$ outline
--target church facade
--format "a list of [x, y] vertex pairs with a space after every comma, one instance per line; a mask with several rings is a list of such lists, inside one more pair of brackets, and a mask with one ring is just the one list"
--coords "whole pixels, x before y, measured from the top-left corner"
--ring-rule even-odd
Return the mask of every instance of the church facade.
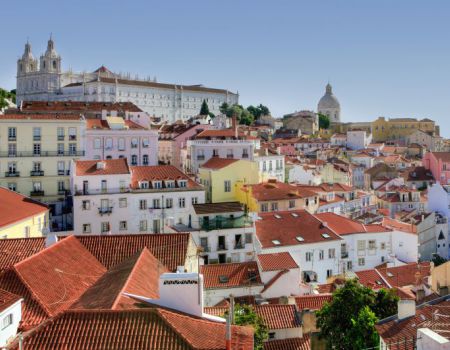
[[30, 43], [26, 43], [24, 53], [17, 63], [17, 103], [24, 101], [86, 101], [109, 102], [132, 102], [150, 115], [171, 122], [178, 120], [186, 120], [199, 114], [203, 99], [207, 102], [210, 111], [215, 114], [220, 114], [219, 107], [225, 102], [229, 104], [237, 104], [239, 100], [239, 95], [224, 89], [209, 88], [201, 85], [187, 85], [160, 83], [155, 80], [132, 78], [128, 75], [117, 74], [112, 72], [103, 66], [93, 72], [85, 73], [76, 73], [69, 71], [62, 71], [61, 64], [61, 57], [56, 51], [53, 39], [49, 39], [45, 53], [40, 57], [39, 61], [33, 56]]

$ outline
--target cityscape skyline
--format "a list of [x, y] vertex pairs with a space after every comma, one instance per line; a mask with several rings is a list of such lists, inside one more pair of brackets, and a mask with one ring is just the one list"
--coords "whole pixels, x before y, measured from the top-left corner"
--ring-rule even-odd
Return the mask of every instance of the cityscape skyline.
[[[160, 4], [135, 1], [124, 11], [116, 4], [108, 4], [108, 16], [98, 16], [107, 2], [89, 3], [91, 11], [83, 12], [84, 6], [75, 6], [46, 0], [38, 6], [28, 1], [20, 14], [27, 20], [4, 40], [0, 64], [0, 85], [8, 89], [15, 88], [16, 61], [29, 37], [35, 57], [42, 55], [51, 32], [65, 69], [92, 71], [103, 64], [114, 71], [156, 77], [158, 81], [181, 84], [199, 84], [239, 91], [241, 104], [245, 105], [261, 103], [268, 106], [276, 117], [298, 110], [315, 110], [329, 80], [342, 108], [342, 121], [373, 121], [379, 116], [393, 117], [431, 118], [440, 124], [442, 136], [450, 135], [450, 127], [445, 124], [446, 114], [450, 106], [447, 100], [450, 90], [446, 83], [450, 78], [450, 46], [444, 38], [450, 27], [445, 21], [447, 4], [441, 1], [425, 4], [400, 1], [393, 4], [383, 1], [370, 5], [350, 1], [340, 4], [324, 1], [315, 4], [287, 2], [276, 7], [264, 1], [256, 3], [252, 1], [243, 4], [233, 1], [219, 6], [202, 1], [191, 4], [178, 3]], [[96, 31], [90, 26], [67, 26], [67, 16], [56, 17], [49, 21], [42, 21], [38, 18], [47, 18], [57, 5], [60, 12], [69, 14], [69, 21], [85, 15], [85, 23], [96, 23]], [[13, 27], [15, 9], [13, 4], [4, 4], [6, 26]], [[136, 19], [125, 21], [124, 26], [110, 25], [131, 11]], [[155, 10], [161, 15], [149, 17], [145, 14]], [[256, 17], [258, 25], [250, 25]]]

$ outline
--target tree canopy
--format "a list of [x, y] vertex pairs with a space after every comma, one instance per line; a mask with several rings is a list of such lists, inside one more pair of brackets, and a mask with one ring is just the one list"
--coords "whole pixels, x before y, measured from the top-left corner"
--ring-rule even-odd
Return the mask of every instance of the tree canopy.
[[0, 89], [0, 110], [8, 106], [7, 99], [13, 102], [14, 104], [16, 101], [16, 97], [15, 90], [8, 91], [1, 88]]
[[[242, 305], [236, 304], [234, 311], [234, 324], [241, 326], [249, 326], [253, 327], [254, 331], [254, 349], [262, 350], [264, 341], [268, 339], [268, 329], [263, 320], [253, 309], [252, 306], [246, 305]], [[228, 311], [227, 313], [224, 315], [228, 315]]]
[[203, 116], [209, 115], [210, 111], [209, 110], [208, 104], [207, 104], [206, 100], [203, 100], [200, 111], [200, 115], [205, 115]]
[[329, 117], [323, 114], [320, 113], [318, 114], [319, 118], [319, 128], [322, 129], [328, 129], [330, 125], [330, 121]]
[[270, 114], [269, 109], [265, 106], [261, 104], [256, 107], [252, 106], [245, 108], [241, 105], [236, 104], [232, 105], [226, 104], [228, 103], [223, 103], [220, 107], [220, 111], [224, 114], [231, 118], [231, 117], [235, 116], [240, 124], [251, 125], [256, 120], [262, 116], [262, 115], [266, 115]]
[[393, 290], [381, 290], [376, 292], [369, 288], [361, 285], [357, 280], [348, 280], [342, 288], [337, 289], [333, 294], [332, 301], [324, 305], [322, 309], [317, 312], [317, 326], [320, 330], [320, 337], [325, 339], [328, 349], [358, 349], [378, 346], [378, 336], [375, 327], [376, 322], [380, 319], [393, 315], [397, 312], [397, 304], [398, 298]]

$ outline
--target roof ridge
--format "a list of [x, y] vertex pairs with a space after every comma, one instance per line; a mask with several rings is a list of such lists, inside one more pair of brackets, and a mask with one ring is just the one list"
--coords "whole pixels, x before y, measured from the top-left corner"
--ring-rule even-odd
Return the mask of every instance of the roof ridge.
[[278, 279], [289, 271], [288, 269], [284, 269], [276, 273], [267, 283], [266, 283], [261, 291], [261, 293], [262, 293], [269, 289]]

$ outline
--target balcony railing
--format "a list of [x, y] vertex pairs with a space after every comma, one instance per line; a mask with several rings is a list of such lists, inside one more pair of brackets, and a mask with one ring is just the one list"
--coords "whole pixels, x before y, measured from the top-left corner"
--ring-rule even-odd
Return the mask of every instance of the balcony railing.
[[42, 190], [35, 190], [30, 192], [30, 196], [34, 197], [39, 196], [39, 197], [44, 196], [44, 191]]
[[236, 242], [234, 246], [234, 249], [243, 249], [245, 248], [245, 244], [241, 242]]
[[62, 190], [58, 190], [58, 195], [68, 195], [70, 192], [68, 190], [64, 189]]
[[107, 215], [112, 213], [113, 209], [113, 207], [100, 207], [99, 209], [98, 207], [99, 214], [102, 215]]
[[71, 141], [75, 141], [77, 139], [76, 135], [69, 135], [69, 140]]
[[33, 141], [41, 141], [41, 136], [39, 135], [34, 135], [33, 137]]
[[5, 172], [5, 177], [18, 177], [20, 176], [20, 172], [18, 171], [14, 171], [16, 172]]
[[102, 189], [96, 188], [98, 189], [88, 189], [82, 190], [84, 189], [77, 190], [75, 191], [75, 195], [88, 195], [107, 194], [115, 194], [131, 192], [129, 188], [112, 188]]
[[197, 155], [197, 160], [204, 160], [205, 158], [205, 156], [203, 155]]
[[58, 135], [57, 138], [58, 141], [64, 141], [65, 137], [65, 135]]
[[240, 228], [244, 227], [248, 227], [252, 225], [251, 219], [245, 216], [243, 216], [236, 218], [225, 218], [219, 216], [212, 220], [208, 220], [200, 219], [200, 224], [201, 230], [208, 231], [222, 229]]
[[9, 136], [8, 139], [8, 141], [16, 141], [16, 136]]
[[223, 251], [228, 249], [226, 244], [225, 243], [223, 244], [218, 244], [217, 247], [217, 251]]
[[30, 171], [30, 176], [44, 176], [44, 171], [42, 170], [32, 170], [34, 171]]
[[76, 157], [85, 155], [85, 151], [69, 151], [65, 152], [55, 151], [42, 151], [39, 153], [31, 151], [27, 151], [11, 152], [6, 151], [4, 152], [0, 152], [0, 158], [9, 157], [42, 157], [71, 156]]

